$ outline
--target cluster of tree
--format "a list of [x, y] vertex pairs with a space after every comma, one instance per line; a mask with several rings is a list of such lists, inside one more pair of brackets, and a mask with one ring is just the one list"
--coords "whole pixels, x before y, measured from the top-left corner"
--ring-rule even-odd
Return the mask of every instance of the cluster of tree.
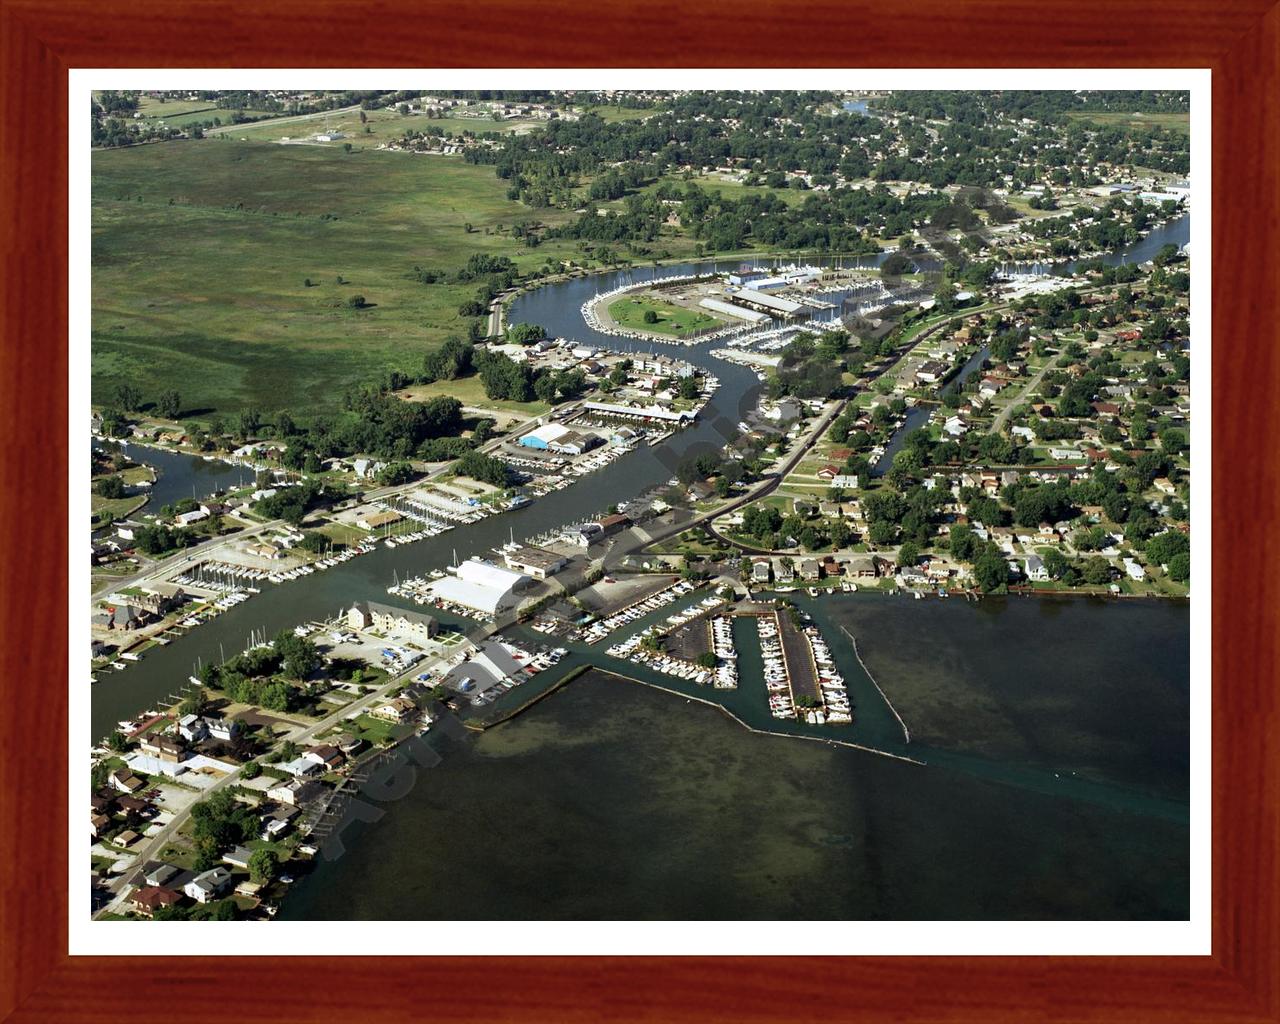
[[[157, 921], [233, 921], [238, 919], [240, 915], [239, 908], [233, 899], [225, 898], [203, 904], [196, 903], [188, 906], [178, 905], [159, 907], [152, 914], [151, 919]], [[216, 864], [216, 859], [210, 865]]]
[[297, 545], [300, 549], [317, 554], [330, 550], [341, 545], [337, 545], [326, 535], [317, 531], [305, 531]]
[[677, 480], [686, 487], [698, 482], [715, 477], [715, 490], [722, 497], [727, 496], [733, 488], [747, 476], [747, 468], [743, 460], [726, 458], [723, 452], [717, 451], [687, 456], [678, 465], [676, 471]]
[[1079, 206], [1071, 215], [1053, 218], [1044, 218], [1029, 222], [1025, 230], [1034, 237], [1051, 241], [1050, 252], [1052, 256], [1067, 257], [1083, 252], [1100, 252], [1111, 251], [1134, 243], [1151, 227], [1157, 214], [1166, 217], [1176, 214], [1176, 205], [1171, 200], [1166, 208], [1144, 203], [1140, 198], [1129, 201], [1116, 197], [1097, 210]]
[[272, 642], [272, 650], [279, 660], [280, 667], [287, 677], [301, 681], [306, 679], [320, 667], [321, 658], [315, 644], [307, 638], [298, 636], [287, 630], [279, 633]]
[[474, 450], [470, 450], [458, 459], [454, 467], [457, 474], [499, 487], [506, 487], [510, 478], [510, 467], [503, 461]]
[[[422, 402], [404, 401], [387, 393], [391, 386], [405, 383], [396, 375], [392, 375], [381, 388], [369, 387], [343, 395], [344, 416], [337, 417], [322, 415], [317, 417], [306, 427], [298, 426], [287, 413], [278, 418], [276, 433], [288, 438], [289, 443], [282, 460], [287, 468], [318, 472], [324, 458], [361, 453], [402, 461], [424, 453], [432, 440], [458, 436], [463, 428], [462, 403], [452, 396], [441, 396]], [[288, 433], [281, 431], [280, 420], [288, 420]], [[468, 345], [464, 360], [470, 363], [470, 349]]]
[[[1187, 93], [1045, 92], [1008, 91], [990, 92], [914, 90], [895, 92], [874, 102], [877, 107], [908, 117], [900, 132], [920, 153], [911, 157], [931, 173], [907, 180], [938, 181], [944, 173], [961, 183], [998, 185], [1002, 173], [1014, 176], [1013, 191], [1056, 171], [1062, 184], [1098, 184], [1097, 164], [1136, 165], [1184, 175], [1189, 168], [1189, 139], [1186, 133], [1156, 126], [1095, 124], [1080, 116], [1088, 112], [1187, 112]], [[923, 124], [929, 122], [946, 121], [931, 135], [922, 135]]]
[[984, 592], [999, 592], [1007, 589], [1010, 577], [1009, 567], [1004, 554], [995, 543], [981, 539], [969, 526], [957, 525], [952, 527], [948, 541], [949, 550], [955, 559], [969, 563], [976, 582]]
[[936, 489], [929, 489], [917, 484], [902, 492], [892, 485], [864, 492], [861, 501], [863, 511], [868, 523], [867, 539], [874, 545], [887, 545], [909, 542], [920, 547], [925, 546], [936, 531], [938, 512], [947, 497]]
[[[775, 538], [783, 525], [783, 517], [778, 507], [753, 502], [744, 510], [741, 531], [745, 534], [763, 542]], [[775, 546], [771, 541], [768, 546]]]
[[160, 524], [142, 526], [136, 530], [134, 536], [134, 545], [145, 554], [155, 557], [188, 547], [197, 542], [195, 531], [183, 528], [175, 528]]
[[768, 394], [775, 398], [788, 394], [801, 399], [828, 398], [842, 388], [842, 375], [846, 364], [843, 357], [849, 341], [847, 331], [824, 332], [821, 341], [806, 333], [799, 334], [782, 351], [776, 374], [769, 381]]
[[474, 348], [471, 344], [451, 335], [440, 347], [427, 353], [423, 359], [423, 381], [429, 383], [438, 380], [451, 380], [465, 376], [471, 372]]
[[785, 517], [775, 506], [752, 505], [745, 511], [741, 532], [755, 539], [760, 547], [771, 550], [797, 545], [811, 552], [830, 549], [838, 550], [848, 545], [855, 538], [852, 529], [846, 521], [840, 518], [820, 518], [812, 506], [798, 502], [794, 514]]
[[193, 805], [191, 810], [192, 834], [196, 850], [196, 869], [201, 871], [209, 869], [218, 863], [222, 854], [233, 846], [257, 837], [259, 826], [258, 816], [250, 806], [237, 800], [230, 790], [222, 790]]
[[101, 478], [95, 485], [95, 490], [100, 496], [110, 499], [119, 499], [126, 495], [126, 486], [122, 478], [116, 475], [111, 475]]
[[525, 402], [536, 400], [552, 403], [578, 397], [588, 387], [585, 372], [577, 368], [565, 371], [558, 371], [547, 368], [533, 369], [525, 363], [519, 363], [500, 353], [484, 352], [477, 354], [474, 361], [487, 396], [492, 399]]
[[298, 484], [278, 489], [275, 494], [266, 496], [255, 502], [253, 506], [255, 512], [268, 519], [282, 519], [293, 525], [300, 524], [309, 510], [317, 505], [322, 493], [322, 485], [313, 480], [305, 480]]
[[579, 203], [578, 180], [592, 177], [587, 199], [617, 199], [642, 184], [678, 168], [735, 165], [747, 172], [747, 182], [780, 188], [838, 184], [838, 178], [922, 181], [937, 188], [957, 184], [978, 187], [1003, 186], [1010, 175], [1016, 187], [1051, 176], [1065, 184], [1097, 184], [1097, 163], [1134, 164], [1185, 173], [1189, 157], [1187, 135], [1158, 127], [1097, 125], [1068, 119], [1065, 114], [1090, 109], [1085, 99], [1066, 107], [1001, 93], [896, 93], [875, 103], [899, 115], [890, 120], [837, 110], [831, 94], [728, 93], [688, 93], [668, 100], [667, 109], [644, 120], [610, 124], [589, 115], [577, 122], [552, 122], [544, 132], [505, 137], [499, 144], [467, 147], [466, 160], [495, 164], [500, 177], [511, 182], [509, 196], [533, 206]]
[[378, 483], [384, 486], [392, 486], [406, 483], [415, 478], [417, 474], [409, 462], [405, 461], [397, 461], [388, 464], [378, 471], [376, 477]]
[[1186, 582], [1190, 577], [1190, 539], [1184, 534], [1175, 530], [1167, 530], [1149, 538], [1145, 543], [1144, 552], [1150, 563], [1165, 566], [1171, 578], [1179, 582]]
[[293, 711], [298, 705], [301, 692], [279, 675], [301, 682], [307, 679], [320, 667], [321, 658], [314, 644], [289, 632], [281, 632], [269, 647], [258, 647], [242, 653], [219, 666], [211, 664], [202, 668], [201, 681], [203, 685], [220, 690], [234, 701], [277, 711]]
[[548, 236], [628, 245], [635, 254], [644, 256], [661, 236], [673, 205], [682, 229], [698, 239], [704, 252], [729, 252], [756, 245], [789, 249], [865, 254], [879, 252], [881, 235], [901, 235], [926, 220], [937, 206], [949, 202], [945, 196], [929, 193], [897, 197], [884, 187], [813, 192], [801, 204], [789, 204], [773, 193], [747, 194], [735, 199], [731, 193], [704, 189], [689, 181], [681, 188], [667, 181], [647, 193], [627, 196], [621, 209], [598, 216], [593, 210], [566, 224], [548, 231]]
[[514, 344], [528, 345], [542, 340], [548, 336], [545, 330], [541, 325], [529, 323], [512, 324], [507, 328], [506, 333], [507, 340]]

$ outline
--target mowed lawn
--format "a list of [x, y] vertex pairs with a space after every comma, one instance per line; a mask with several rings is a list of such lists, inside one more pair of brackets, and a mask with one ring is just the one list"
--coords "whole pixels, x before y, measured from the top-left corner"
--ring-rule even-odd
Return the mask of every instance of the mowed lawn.
[[314, 143], [325, 148], [343, 149], [343, 143], [350, 142], [354, 148], [373, 148], [380, 144], [397, 140], [408, 130], [423, 132], [428, 125], [436, 123], [421, 115], [402, 116], [398, 112], [379, 109], [364, 111], [366, 121], [361, 123], [359, 110], [346, 110], [321, 112], [302, 118], [273, 119], [256, 123], [233, 126], [226, 134], [235, 140], [278, 142], [282, 139], [301, 140], [318, 133], [340, 133], [344, 137], [327, 143]]
[[[708, 329], [721, 325], [721, 321], [712, 316], [652, 298], [623, 296], [609, 304], [608, 309], [610, 317], [621, 327], [677, 336], [683, 336], [699, 330]], [[657, 323], [646, 323], [643, 317], [646, 311], [653, 311], [657, 317]]]
[[[509, 200], [492, 167], [465, 164], [459, 159], [207, 139], [93, 153], [93, 399], [108, 402], [117, 383], [133, 382], [148, 401], [167, 386], [179, 389], [184, 409], [226, 415], [251, 405], [266, 413], [286, 409], [300, 415], [337, 408], [343, 389], [379, 379], [390, 368], [417, 373], [424, 353], [468, 325], [456, 308], [475, 294], [476, 283], [422, 285], [412, 278], [414, 265], [452, 272], [475, 253], [509, 255], [526, 271], [577, 253], [573, 243], [550, 241], [530, 251], [508, 231], [519, 220], [563, 221], [573, 215], [563, 211], [534, 211]], [[352, 310], [345, 303], [362, 294], [371, 308]]]

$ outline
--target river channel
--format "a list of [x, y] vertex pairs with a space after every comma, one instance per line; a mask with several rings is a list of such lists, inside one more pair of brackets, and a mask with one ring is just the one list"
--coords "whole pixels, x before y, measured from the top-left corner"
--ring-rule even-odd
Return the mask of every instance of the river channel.
[[[148, 650], [143, 660], [121, 672], [107, 674], [92, 690], [91, 737], [100, 738], [116, 727], [116, 723], [162, 701], [185, 684], [197, 662], [229, 657], [245, 646], [252, 631], [274, 633], [307, 621], [331, 616], [354, 601], [373, 599], [396, 603], [385, 591], [397, 576], [415, 575], [491, 549], [514, 537], [523, 540], [621, 503], [672, 477], [679, 460], [692, 451], [721, 449], [735, 433], [735, 425], [754, 407], [760, 385], [753, 371], [710, 355], [714, 343], [675, 347], [598, 333], [584, 323], [579, 307], [594, 295], [644, 277], [645, 272], [630, 269], [544, 285], [517, 298], [510, 311], [510, 321], [539, 323], [551, 334], [622, 351], [667, 351], [715, 374], [722, 383], [693, 427], [675, 434], [658, 448], [643, 447], [564, 489], [550, 493], [521, 510], [510, 512], [407, 546], [387, 548], [302, 579], [276, 586], [263, 582], [261, 593], [165, 646]], [[162, 505], [161, 495], [186, 496], [203, 475], [224, 470], [233, 476], [241, 469], [188, 456], [168, 455], [152, 501]], [[1159, 228], [1128, 250], [1106, 257], [1112, 263], [1149, 259], [1166, 241], [1181, 245], [1189, 239], [1189, 214]], [[662, 268], [662, 276], [696, 273], [739, 266], [743, 259], [690, 262]], [[143, 460], [160, 466], [160, 453], [145, 448]], [[883, 256], [868, 258], [866, 265], [878, 264]]]

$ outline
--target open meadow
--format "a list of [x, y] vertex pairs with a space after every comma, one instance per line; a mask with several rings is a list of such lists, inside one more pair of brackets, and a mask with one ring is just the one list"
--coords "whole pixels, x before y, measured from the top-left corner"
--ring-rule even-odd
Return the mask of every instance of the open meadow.
[[1082, 111], [1067, 113], [1071, 119], [1085, 121], [1102, 126], [1119, 126], [1124, 128], [1159, 127], [1174, 130], [1188, 135], [1190, 131], [1190, 115], [1184, 112], [1136, 112], [1100, 111]]
[[[193, 123], [201, 123], [219, 118], [224, 124], [229, 122], [233, 112], [230, 108], [218, 107], [213, 100], [181, 100], [177, 99], [163, 100], [144, 95], [139, 101], [138, 112], [140, 116], [137, 120], [146, 124], [158, 124], [162, 122], [168, 127], [183, 128]], [[267, 111], [244, 109], [243, 114], [255, 117], [273, 116]]]
[[[568, 211], [533, 211], [505, 198], [506, 187], [490, 167], [467, 164], [458, 159], [239, 142], [224, 138], [98, 151], [93, 154], [93, 399], [98, 405], [108, 401], [116, 384], [133, 383], [148, 401], [164, 387], [178, 387], [184, 409], [227, 415], [251, 405], [266, 413], [284, 408], [302, 414], [335, 409], [343, 389], [377, 379], [387, 370], [419, 371], [423, 354], [452, 334], [464, 335], [469, 323], [457, 309], [477, 292], [477, 282], [422, 284], [415, 279], [414, 266], [453, 273], [475, 253], [510, 256], [524, 272], [580, 254], [574, 242], [549, 241], [532, 250], [509, 233], [512, 223], [539, 220], [548, 226], [572, 217]], [[350, 308], [352, 296], [364, 296], [368, 308]]]

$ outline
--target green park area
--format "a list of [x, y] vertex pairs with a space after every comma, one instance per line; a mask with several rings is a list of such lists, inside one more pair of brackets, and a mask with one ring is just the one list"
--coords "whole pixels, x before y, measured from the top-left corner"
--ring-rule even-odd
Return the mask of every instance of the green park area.
[[712, 329], [721, 325], [721, 321], [705, 313], [687, 309], [665, 301], [647, 296], [624, 296], [610, 303], [608, 310], [610, 316], [621, 328], [651, 331], [656, 333], [683, 337], [699, 331]]
[[507, 400], [490, 398], [486, 395], [482, 379], [477, 374], [469, 377], [414, 385], [398, 393], [404, 400], [423, 402], [439, 397], [456, 397], [467, 409], [477, 409], [519, 416], [523, 418], [545, 415], [552, 408], [549, 403], [537, 400], [525, 403]]

